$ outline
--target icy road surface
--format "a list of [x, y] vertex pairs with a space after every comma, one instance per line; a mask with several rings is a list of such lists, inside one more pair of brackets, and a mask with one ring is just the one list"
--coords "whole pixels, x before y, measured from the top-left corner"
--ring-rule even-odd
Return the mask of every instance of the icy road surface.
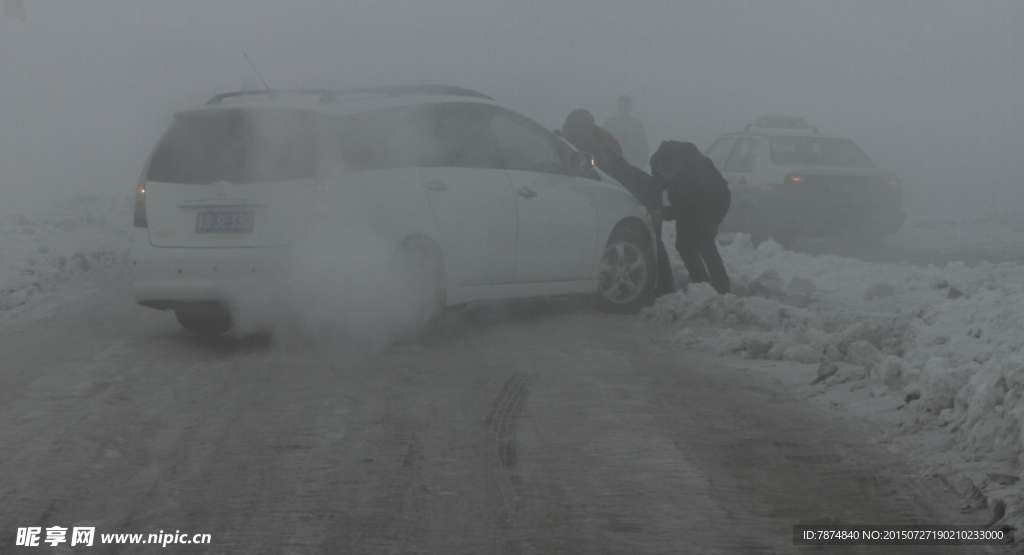
[[[947, 487], [883, 448], [865, 426], [815, 407], [768, 373], [732, 366], [724, 359], [688, 353], [663, 337], [667, 329], [641, 317], [617, 317], [594, 312], [569, 299], [483, 305], [449, 319], [442, 334], [377, 350], [309, 340], [197, 339], [180, 330], [172, 315], [133, 306], [122, 279], [101, 289], [63, 297], [59, 306], [2, 320], [0, 334], [0, 553], [14, 550], [17, 527], [95, 526], [97, 536], [106, 533], [210, 533], [210, 546], [167, 546], [167, 553], [732, 553], [812, 553], [817, 548], [792, 546], [792, 525], [799, 523], [890, 524], [984, 524], [987, 511], [960, 513]], [[828, 553], [963, 553], [965, 548], [829, 547]], [[70, 553], [154, 553], [156, 546], [100, 546], [87, 549], [62, 545]], [[969, 547], [974, 554], [1001, 548]]]

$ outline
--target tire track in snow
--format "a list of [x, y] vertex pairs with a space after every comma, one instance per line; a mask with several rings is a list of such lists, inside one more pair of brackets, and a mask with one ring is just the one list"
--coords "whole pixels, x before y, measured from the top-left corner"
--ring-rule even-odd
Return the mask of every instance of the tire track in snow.
[[519, 525], [517, 510], [520, 500], [524, 498], [524, 486], [518, 472], [517, 435], [518, 422], [529, 394], [529, 388], [538, 375], [532, 374], [516, 373], [506, 382], [493, 403], [492, 409], [486, 420], [490, 438], [494, 445], [497, 464], [494, 473], [500, 495], [500, 503], [495, 521], [497, 532], [496, 537], [499, 542], [498, 553], [522, 553], [522, 544], [515, 535]]

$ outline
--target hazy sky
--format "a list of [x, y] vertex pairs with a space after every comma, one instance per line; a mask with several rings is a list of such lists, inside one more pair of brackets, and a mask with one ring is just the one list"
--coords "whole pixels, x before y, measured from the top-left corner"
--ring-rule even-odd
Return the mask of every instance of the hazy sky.
[[557, 127], [573, 108], [588, 107], [602, 120], [613, 114], [615, 97], [630, 93], [655, 148], [661, 139], [691, 140], [704, 149], [720, 133], [739, 130], [760, 115], [803, 115], [825, 133], [851, 136], [879, 165], [899, 172], [905, 183], [911, 217], [983, 216], [1024, 206], [1024, 1], [850, 1], [568, 2], [534, 0], [517, 2], [245, 0], [24, 0], [28, 19], [0, 18], [0, 207], [21, 209], [50, 198], [91, 191], [131, 193], [147, 154], [175, 111], [200, 104], [215, 93], [237, 89], [256, 76], [243, 57], [245, 51], [272, 88], [345, 87], [412, 83], [456, 84], [480, 90], [550, 127]]

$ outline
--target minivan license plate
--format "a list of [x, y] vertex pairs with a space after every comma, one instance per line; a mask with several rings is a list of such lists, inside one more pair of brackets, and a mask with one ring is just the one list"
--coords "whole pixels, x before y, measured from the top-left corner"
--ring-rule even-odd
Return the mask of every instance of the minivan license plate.
[[253, 228], [254, 215], [253, 211], [231, 210], [233, 211], [199, 211], [195, 229], [197, 233], [246, 233], [251, 232]]

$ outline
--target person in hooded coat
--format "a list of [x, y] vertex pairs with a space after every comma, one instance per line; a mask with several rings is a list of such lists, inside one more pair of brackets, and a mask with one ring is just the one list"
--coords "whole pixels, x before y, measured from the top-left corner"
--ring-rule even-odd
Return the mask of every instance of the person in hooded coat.
[[731, 197], [727, 182], [710, 159], [703, 155], [692, 142], [664, 141], [652, 156], [650, 162], [655, 183], [666, 191], [670, 206], [665, 209], [663, 217], [667, 221], [676, 220], [676, 247], [693, 283], [709, 282], [718, 293], [724, 294], [730, 291], [731, 284], [715, 241], [718, 229], [729, 209]]
[[570, 113], [565, 121], [561, 130], [563, 137], [578, 150], [592, 154], [597, 167], [619, 182], [643, 203], [651, 215], [656, 238], [658, 265], [656, 272], [657, 278], [654, 297], [674, 292], [675, 285], [667, 253], [661, 238], [663, 191], [655, 182], [651, 175], [625, 161], [621, 146], [615, 137], [606, 130], [596, 125], [593, 114], [585, 109], [577, 109]]

